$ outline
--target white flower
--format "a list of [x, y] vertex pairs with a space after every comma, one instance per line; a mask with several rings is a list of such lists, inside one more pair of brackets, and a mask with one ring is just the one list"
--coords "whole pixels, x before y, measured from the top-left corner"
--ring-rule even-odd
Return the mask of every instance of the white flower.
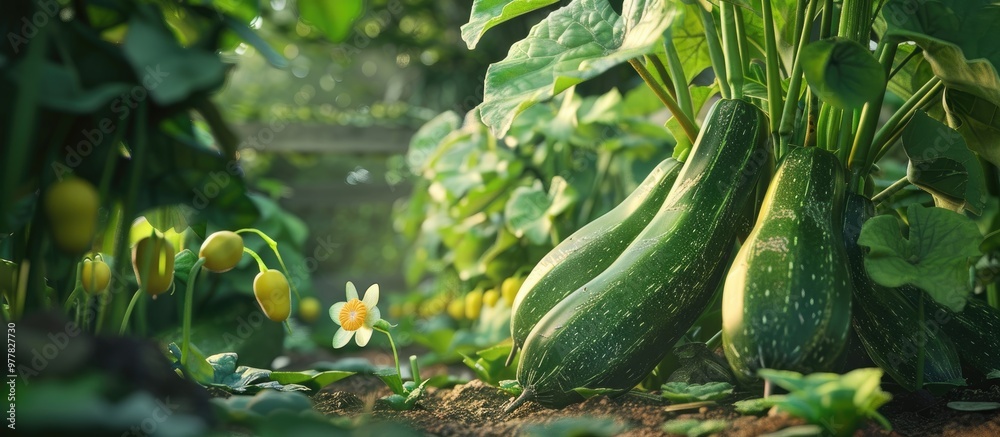
[[330, 309], [330, 318], [340, 326], [333, 338], [332, 344], [334, 348], [340, 348], [346, 345], [356, 333], [356, 342], [358, 346], [364, 347], [369, 341], [373, 332], [373, 326], [381, 319], [379, 310], [376, 306], [379, 298], [379, 284], [373, 284], [367, 289], [363, 300], [359, 300], [357, 291], [353, 283], [349, 281], [346, 285], [346, 291], [347, 301], [334, 304]]

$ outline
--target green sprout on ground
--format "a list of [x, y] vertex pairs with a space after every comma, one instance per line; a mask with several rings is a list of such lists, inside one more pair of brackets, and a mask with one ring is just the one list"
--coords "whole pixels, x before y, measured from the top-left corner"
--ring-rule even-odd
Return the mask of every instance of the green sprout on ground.
[[842, 375], [831, 373], [815, 373], [805, 376], [796, 372], [767, 369], [762, 369], [758, 372], [760, 376], [789, 391], [788, 395], [779, 395], [770, 397], [778, 409], [822, 427], [834, 436], [849, 436], [859, 427], [864, 419], [874, 419], [889, 431], [891, 426], [886, 418], [877, 412], [878, 408], [891, 400], [891, 395], [881, 390], [880, 383], [883, 371], [877, 368], [861, 368]]

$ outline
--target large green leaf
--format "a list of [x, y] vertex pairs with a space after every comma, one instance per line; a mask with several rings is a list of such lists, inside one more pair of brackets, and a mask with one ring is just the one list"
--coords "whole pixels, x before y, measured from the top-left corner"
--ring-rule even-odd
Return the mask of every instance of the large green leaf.
[[469, 49], [474, 49], [482, 36], [491, 28], [506, 21], [557, 2], [559, 0], [474, 0], [469, 21], [461, 27], [462, 38], [466, 43]]
[[711, 67], [711, 61], [704, 29], [700, 15], [699, 6], [695, 4], [687, 4], [678, 7], [678, 15], [669, 26], [670, 33], [674, 47], [684, 72], [686, 83], [690, 84], [692, 80], [707, 68]]
[[140, 5], [129, 21], [128, 30], [122, 48], [137, 77], [141, 78], [140, 82], [155, 102], [164, 105], [174, 104], [186, 99], [193, 94], [213, 90], [223, 83], [226, 67], [215, 53], [194, 47], [182, 47], [165, 23], [159, 10], [152, 5]]
[[341, 42], [349, 36], [354, 22], [361, 17], [364, 7], [364, 0], [338, 0], [334, 1], [324, 0], [298, 0], [297, 4], [300, 18], [315, 26], [332, 42]]
[[629, 0], [624, 3], [622, 16], [617, 14], [607, 0], [575, 0], [567, 6], [554, 12], [533, 28], [525, 39], [513, 45], [506, 59], [490, 66], [486, 76], [484, 100], [479, 107], [484, 122], [496, 136], [503, 136], [510, 127], [514, 117], [535, 103], [551, 98], [570, 87], [594, 77], [611, 68], [630, 59], [653, 52], [663, 32], [676, 15], [675, 3], [662, 0]]
[[909, 234], [908, 239], [902, 235], [896, 218], [889, 215], [881, 215], [868, 220], [863, 226], [858, 244], [871, 248], [864, 261], [867, 270], [872, 279], [883, 286], [894, 287], [911, 284], [927, 292], [939, 303], [957, 312], [964, 308], [966, 297], [971, 290], [968, 275], [971, 257], [980, 256], [979, 246], [982, 237], [975, 222], [960, 214], [941, 208], [926, 208], [916, 203], [908, 207]]
[[959, 133], [940, 122], [932, 118], [922, 111], [918, 111], [905, 127], [901, 135], [902, 144], [909, 159], [907, 177], [909, 181], [949, 203], [956, 203], [973, 212], [979, 214], [986, 205], [987, 198], [983, 171], [978, 159], [966, 146], [966, 142]]
[[[794, 55], [794, 43], [800, 36], [795, 34], [795, 22], [794, 18], [797, 0], [771, 0], [775, 30], [776, 46], [781, 63], [786, 74], [790, 72]], [[759, 53], [766, 53], [763, 22], [762, 17], [762, 1], [757, 0], [746, 2], [731, 2], [744, 7], [749, 7], [749, 13], [744, 13], [745, 27], [748, 40], [754, 49]]]
[[942, 79], [947, 86], [980, 96], [995, 104], [1000, 105], [1000, 77], [995, 66], [1000, 65], [1000, 45], [996, 44], [996, 31], [1000, 18], [1000, 1], [992, 0], [888, 0], [882, 9], [880, 14], [886, 25], [886, 36], [900, 39], [914, 41], [924, 49], [924, 53], [934, 73]]
[[520, 187], [514, 190], [505, 206], [505, 218], [507, 227], [519, 238], [525, 238], [533, 244], [542, 245], [549, 241], [554, 218], [567, 209], [575, 201], [576, 196], [572, 189], [561, 176], [556, 176], [552, 181], [548, 194], [543, 190], [540, 181], [530, 187]]
[[881, 66], [868, 49], [851, 40], [832, 38], [809, 43], [804, 49], [802, 54], [804, 74], [813, 91], [825, 102], [842, 109], [858, 108], [868, 101], [880, 95], [885, 88], [885, 73]]
[[946, 89], [943, 101], [948, 124], [959, 132], [964, 139], [970, 149], [980, 154], [980, 156], [995, 165], [1000, 165], [1000, 111], [1000, 107], [974, 95], [953, 89]]

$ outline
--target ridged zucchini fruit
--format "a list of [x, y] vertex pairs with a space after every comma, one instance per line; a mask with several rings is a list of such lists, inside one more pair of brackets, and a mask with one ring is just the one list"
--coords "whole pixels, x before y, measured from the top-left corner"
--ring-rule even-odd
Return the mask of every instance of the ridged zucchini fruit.
[[707, 306], [728, 264], [740, 213], [752, 194], [761, 168], [769, 154], [766, 116], [752, 104], [739, 100], [721, 100], [712, 108], [690, 154], [663, 205], [645, 228], [610, 266], [557, 304], [532, 329], [523, 346], [516, 378], [525, 390], [507, 409], [511, 410], [531, 398], [548, 407], [559, 407], [583, 400], [575, 388], [608, 389], [615, 395], [627, 392], [644, 378], [666, 355]]
[[849, 333], [851, 313], [851, 281], [842, 231], [845, 183], [844, 172], [836, 156], [820, 148], [793, 148], [782, 160], [768, 188], [756, 225], [736, 256], [726, 279], [723, 294], [723, 345], [726, 356], [737, 377], [745, 382], [756, 380], [756, 371], [762, 367], [807, 373], [829, 370], [845, 344]]
[[[942, 383], [959, 384], [964, 383], [959, 355], [955, 345], [937, 324], [933, 314], [925, 308], [922, 320], [917, 306], [912, 301], [912, 295], [923, 291], [903, 288], [888, 288], [875, 283], [868, 274], [864, 266], [864, 249], [857, 243], [863, 223], [874, 216], [874, 206], [870, 200], [860, 195], [848, 193], [844, 215], [844, 235], [853, 283], [854, 305], [852, 309], [852, 324], [864, 348], [875, 363], [906, 390], [915, 391], [927, 383]], [[918, 355], [921, 342], [924, 348], [923, 376], [918, 375]]]
[[667, 158], [654, 168], [641, 184], [618, 206], [579, 229], [551, 250], [532, 270], [518, 291], [512, 307], [511, 330], [514, 345], [508, 360], [508, 365], [536, 323], [561, 300], [605, 270], [624, 250], [646, 226], [660, 208], [674, 183], [681, 168], [681, 163], [672, 158]]

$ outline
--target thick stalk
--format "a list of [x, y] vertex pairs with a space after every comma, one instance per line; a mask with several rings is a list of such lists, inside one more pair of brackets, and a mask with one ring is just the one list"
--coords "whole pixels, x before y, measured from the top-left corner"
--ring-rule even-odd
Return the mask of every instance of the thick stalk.
[[[849, 158], [848, 167], [851, 173], [850, 189], [855, 192], [871, 166], [875, 153], [870, 153], [885, 92], [884, 88], [877, 96], [865, 104], [861, 112], [860, 121]], [[881, 52], [878, 57], [887, 76], [892, 66], [893, 59], [897, 49], [897, 42], [887, 40], [887, 44], [880, 46]]]
[[832, 21], [834, 14], [834, 0], [823, 0], [824, 2], [823, 10], [821, 18], [821, 23], [819, 33], [819, 39], [825, 39], [832, 36]]
[[724, 60], [726, 68], [728, 82], [731, 93], [731, 98], [736, 99], [741, 99], [743, 95], [743, 81], [744, 81], [741, 55], [738, 41], [736, 15], [734, 10], [736, 6], [726, 2], [722, 2], [719, 7], [722, 30], [722, 38], [724, 53]]
[[647, 55], [646, 58], [648, 63], [652, 64], [664, 86], [664, 88], [671, 97], [675, 100], [677, 99], [677, 94], [675, 90], [674, 84], [665, 66], [658, 56], [652, 55]]
[[997, 283], [994, 282], [989, 285], [987, 289], [987, 303], [994, 308], [1000, 309], [1000, 292], [998, 289]]
[[136, 304], [143, 293], [143, 291], [141, 288], [136, 290], [134, 294], [127, 307], [121, 323], [119, 331], [119, 335], [124, 335], [128, 325], [131, 315]]
[[[802, 82], [802, 67], [801, 63], [802, 53], [811, 33], [813, 20], [806, 20], [803, 24], [800, 36], [800, 41], [793, 65], [790, 84], [784, 105], [784, 109], [781, 118], [781, 123], [779, 129], [780, 149], [783, 154], [786, 151], [792, 135], [794, 132], [794, 125], [798, 100]], [[806, 15], [811, 17], [815, 15], [815, 11], [818, 0], [811, 0], [808, 4]]]
[[664, 34], [664, 44], [666, 55], [666, 63], [676, 94], [677, 103], [681, 111], [691, 120], [695, 120], [697, 114], [694, 111], [690, 89], [688, 85], [682, 63], [679, 57], [672, 38], [671, 29], [668, 29]]
[[699, 6], [698, 9], [700, 12], [710, 56], [713, 70], [719, 83], [721, 92], [723, 98], [727, 99], [731, 98], [731, 92], [725, 67], [725, 57], [713, 16], [710, 12]]
[[943, 86], [941, 82], [937, 77], [934, 77], [906, 101], [878, 131], [873, 141], [873, 148], [878, 152], [872, 162], [878, 162], [889, 149], [901, 133], [905, 126], [913, 116], [923, 105], [937, 94]]
[[697, 138], [698, 130], [687, 116], [683, 112], [678, 105], [676, 101], [674, 101], [651, 75], [644, 65], [636, 59], [633, 59], [628, 62], [637, 72], [640, 76], [654, 92], [661, 101], [678, 121], [692, 145]]
[[[777, 51], [773, 14], [770, 0], [762, 0], [762, 13], [765, 41], [766, 73], [768, 100], [769, 125], [772, 136], [772, 143], [774, 147], [778, 147], [779, 141], [778, 135], [781, 112], [783, 106], [781, 94], [782, 89], [781, 82], [778, 49]], [[776, 158], [780, 158], [780, 154], [775, 153]]]
[[871, 30], [872, 18], [872, 10], [873, 0], [843, 0], [843, 4], [838, 33], [839, 36], [854, 41], [867, 47]]
[[881, 192], [872, 197], [872, 202], [877, 205], [903, 189], [910, 184], [909, 179], [905, 176], [898, 180]]

